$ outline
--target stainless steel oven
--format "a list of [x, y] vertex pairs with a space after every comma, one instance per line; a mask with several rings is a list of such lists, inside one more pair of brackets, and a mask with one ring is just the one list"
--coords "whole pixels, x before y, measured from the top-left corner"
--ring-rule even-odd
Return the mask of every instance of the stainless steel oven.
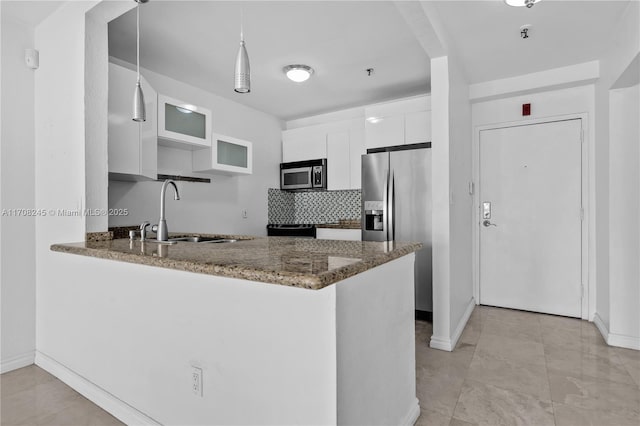
[[326, 190], [327, 186], [326, 159], [313, 160], [296, 162], [280, 163], [280, 189], [285, 190]]

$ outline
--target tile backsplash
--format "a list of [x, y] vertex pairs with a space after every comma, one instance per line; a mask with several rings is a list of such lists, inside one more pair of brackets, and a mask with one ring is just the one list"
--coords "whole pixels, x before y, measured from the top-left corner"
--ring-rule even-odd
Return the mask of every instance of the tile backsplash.
[[313, 224], [334, 223], [342, 219], [360, 219], [361, 213], [361, 190], [313, 191], [302, 191], [298, 192], [282, 191], [278, 189], [268, 189], [268, 211], [269, 223], [274, 224], [292, 223], [297, 224]]

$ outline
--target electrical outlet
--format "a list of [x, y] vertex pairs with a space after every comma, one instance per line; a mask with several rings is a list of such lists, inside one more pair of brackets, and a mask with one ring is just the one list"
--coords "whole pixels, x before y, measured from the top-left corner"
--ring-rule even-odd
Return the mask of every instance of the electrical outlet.
[[198, 367], [192, 366], [192, 377], [191, 381], [192, 391], [195, 395], [202, 397], [203, 395], [203, 374], [202, 369]]
[[245, 209], [243, 209], [242, 212], [242, 218], [246, 219], [248, 216], [247, 210]]

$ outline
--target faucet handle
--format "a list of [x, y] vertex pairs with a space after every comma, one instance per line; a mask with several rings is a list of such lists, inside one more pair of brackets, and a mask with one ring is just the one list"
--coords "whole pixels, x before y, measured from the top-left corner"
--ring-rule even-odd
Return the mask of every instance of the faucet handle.
[[157, 225], [152, 225], [151, 230], [152, 232], [157, 233], [158, 231], [158, 225], [156, 224]]
[[145, 241], [146, 239], [146, 229], [149, 225], [150, 227], [150, 222], [146, 221], [144, 221], [140, 226], [140, 231], [141, 237], [140, 241]]

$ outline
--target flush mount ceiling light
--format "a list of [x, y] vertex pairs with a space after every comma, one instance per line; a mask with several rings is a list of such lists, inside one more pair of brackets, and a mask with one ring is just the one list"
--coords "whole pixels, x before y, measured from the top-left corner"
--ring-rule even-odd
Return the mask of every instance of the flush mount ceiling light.
[[136, 40], [137, 52], [137, 81], [133, 99], [133, 105], [132, 120], [138, 122], [142, 122], [146, 121], [146, 115], [144, 95], [140, 83], [140, 46], [140, 20], [139, 7], [141, 3], [145, 3], [149, 0], [134, 0], [137, 4], [136, 8], [137, 20]]
[[312, 74], [313, 74], [314, 70], [310, 67], [306, 65], [297, 64], [295, 65], [289, 65], [284, 67], [283, 71], [289, 79], [295, 82], [303, 82], [309, 79]]
[[540, 1], [541, 0], [504, 0], [507, 5], [517, 7], [521, 7], [526, 6], [527, 8], [531, 8], [536, 3]]

